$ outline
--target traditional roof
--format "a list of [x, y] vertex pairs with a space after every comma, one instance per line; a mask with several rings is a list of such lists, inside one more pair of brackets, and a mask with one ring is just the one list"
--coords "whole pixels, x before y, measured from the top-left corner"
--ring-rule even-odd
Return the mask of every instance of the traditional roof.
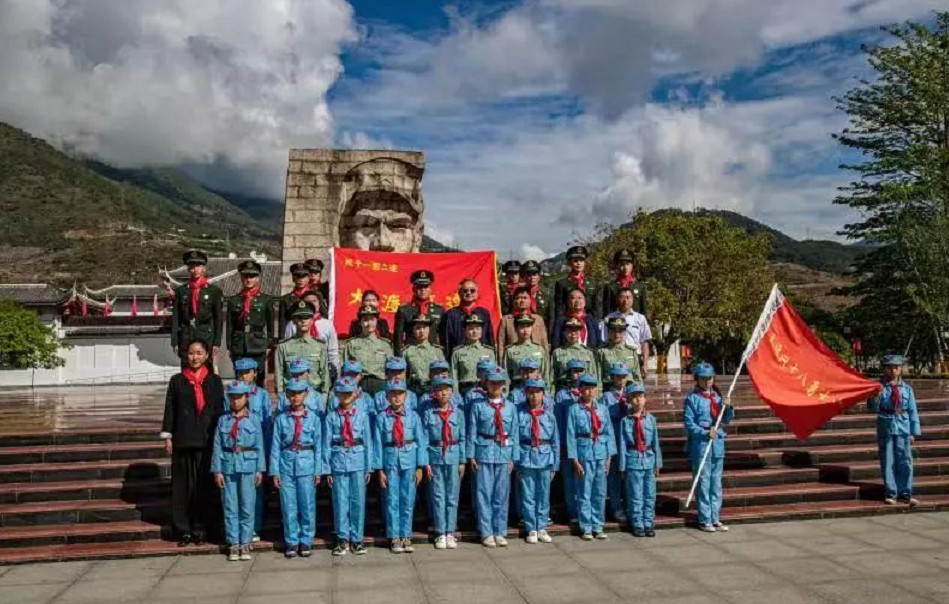
[[0, 284], [0, 299], [13, 301], [26, 306], [56, 306], [69, 298], [69, 293], [46, 283], [36, 284]]
[[62, 327], [65, 335], [74, 337], [85, 336], [161, 334], [170, 332], [170, 317], [164, 316], [103, 316], [99, 315], [81, 316], [72, 315], [65, 318]]
[[[225, 296], [229, 296], [239, 293], [242, 289], [242, 284], [237, 268], [243, 262], [250, 259], [257, 260], [261, 265], [260, 288], [263, 293], [273, 296], [279, 296], [281, 292], [281, 280], [282, 262], [276, 261], [260, 260], [256, 258], [243, 257], [241, 258], [209, 258], [207, 268], [208, 281], [222, 289]], [[167, 272], [175, 286], [188, 282], [187, 266], [183, 265]]]
[[107, 297], [111, 300], [118, 299], [129, 299], [136, 297], [140, 299], [151, 298], [157, 294], [160, 298], [165, 296], [167, 292], [161, 287], [157, 285], [113, 285], [98, 290], [94, 290], [87, 287], [85, 289], [86, 295], [97, 299], [101, 299]]

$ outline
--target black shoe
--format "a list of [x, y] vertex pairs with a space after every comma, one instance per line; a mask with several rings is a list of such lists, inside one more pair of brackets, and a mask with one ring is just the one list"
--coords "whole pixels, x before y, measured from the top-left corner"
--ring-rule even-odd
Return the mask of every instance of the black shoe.
[[351, 544], [351, 550], [354, 555], [363, 555], [367, 553], [365, 546], [360, 542], [355, 542]]
[[286, 547], [284, 554], [285, 558], [290, 559], [294, 559], [297, 555], [297, 553], [296, 549], [288, 547], [287, 549]]
[[633, 536], [639, 538], [640, 538], [644, 537], [646, 533], [645, 533], [643, 529], [639, 528], [634, 528], [632, 532]]
[[336, 545], [332, 551], [332, 556], [345, 556], [349, 548], [349, 544], [345, 541], [338, 541]]
[[650, 538], [654, 538], [656, 535], [655, 531], [652, 527], [645, 529], [645, 536]]
[[202, 545], [206, 543], [206, 537], [205, 533], [201, 532], [195, 532], [193, 536], [192, 541], [195, 545]]
[[299, 547], [299, 553], [301, 557], [307, 558], [311, 556], [312, 554], [311, 546], [302, 544]]
[[194, 543], [194, 539], [192, 533], [185, 533], [181, 535], [181, 536], [178, 542], [178, 547], [185, 547], [193, 543]]

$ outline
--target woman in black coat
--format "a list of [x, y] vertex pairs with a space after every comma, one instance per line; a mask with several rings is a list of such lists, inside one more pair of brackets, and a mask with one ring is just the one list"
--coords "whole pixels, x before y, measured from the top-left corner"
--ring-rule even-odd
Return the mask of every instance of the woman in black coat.
[[213, 519], [213, 510], [218, 507], [218, 496], [213, 486], [210, 468], [214, 432], [218, 419], [224, 412], [225, 395], [221, 378], [212, 372], [209, 344], [202, 340], [192, 340], [187, 351], [187, 367], [170, 379], [167, 390], [161, 436], [165, 441], [166, 452], [171, 456], [172, 500], [172, 526], [181, 547], [192, 543], [199, 544], [205, 542], [207, 529]]

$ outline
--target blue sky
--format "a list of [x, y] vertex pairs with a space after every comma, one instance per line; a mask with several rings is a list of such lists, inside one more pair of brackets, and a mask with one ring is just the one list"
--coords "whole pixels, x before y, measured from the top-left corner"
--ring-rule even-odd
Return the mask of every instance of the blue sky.
[[428, 159], [424, 183], [427, 233], [466, 249], [490, 249], [526, 259], [550, 256], [601, 223], [621, 223], [637, 209], [709, 207], [739, 211], [797, 237], [829, 238], [854, 215], [830, 202], [849, 176], [836, 168], [847, 157], [830, 136], [846, 124], [832, 101], [868, 72], [859, 45], [880, 42], [880, 25], [909, 20], [926, 20], [945, 0], [525, 0], [489, 1], [325, 0], [3, 0], [0, 11], [0, 119], [73, 150], [122, 166], [186, 165], [208, 185], [282, 199], [289, 147], [399, 148], [424, 150]]

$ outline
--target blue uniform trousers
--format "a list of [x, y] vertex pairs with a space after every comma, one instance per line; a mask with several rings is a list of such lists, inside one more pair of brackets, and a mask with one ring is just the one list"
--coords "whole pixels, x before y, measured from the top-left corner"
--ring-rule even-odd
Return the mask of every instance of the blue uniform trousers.
[[458, 464], [443, 464], [441, 465], [432, 465], [432, 479], [428, 484], [429, 498], [432, 511], [432, 521], [434, 525], [434, 529], [437, 534], [451, 533], [457, 530], [457, 520], [461, 480], [459, 476]]
[[263, 526], [263, 522], [266, 503], [266, 486], [262, 480], [262, 483], [256, 490], [255, 508], [254, 527], [253, 532], [255, 536], [259, 536]]
[[528, 532], [545, 530], [549, 522], [551, 470], [547, 468], [540, 469], [520, 467], [518, 470], [521, 513], [524, 520], [524, 527]]
[[510, 486], [510, 479], [509, 462], [494, 463], [478, 462], [478, 468], [476, 474], [477, 498], [477, 522], [481, 539], [491, 536], [506, 536], [508, 531], [508, 521]]
[[[720, 512], [722, 504], [722, 476], [724, 461], [724, 457], [714, 457], [710, 455], [707, 459], [696, 489], [696, 496], [698, 504], [698, 521], [700, 525], [713, 524], [720, 521]], [[691, 460], [693, 479], [695, 478], [702, 455], [701, 451], [692, 455]]]
[[333, 478], [332, 497], [333, 501], [334, 521], [337, 539], [354, 543], [362, 541], [364, 536], [365, 504], [366, 487], [365, 480], [366, 472], [361, 470], [348, 472], [333, 472]]
[[625, 481], [627, 500], [627, 511], [628, 523], [635, 529], [644, 529], [653, 527], [655, 522], [656, 478], [653, 469], [626, 469]]
[[315, 494], [314, 475], [292, 477], [288, 476], [281, 476], [281, 488], [279, 489], [284, 531], [284, 540], [287, 548], [291, 549], [300, 545], [312, 545], [315, 533]]
[[611, 465], [610, 471], [607, 476], [607, 483], [608, 497], [610, 504], [610, 509], [615, 518], [618, 512], [623, 511], [624, 493], [624, 478], [617, 462]]
[[222, 495], [225, 523], [225, 539], [228, 544], [235, 545], [243, 545], [251, 543], [253, 535], [256, 490], [254, 473], [226, 473], [224, 476], [225, 484]]
[[402, 470], [394, 469], [385, 471], [388, 485], [384, 490], [386, 521], [386, 533], [388, 538], [411, 538], [413, 533], [412, 526], [415, 500], [416, 498], [415, 467]]
[[584, 474], [577, 482], [577, 502], [579, 517], [579, 525], [581, 533], [602, 532], [605, 520], [606, 484], [606, 459], [600, 460], [584, 460], [580, 462], [584, 470]]
[[891, 435], [878, 437], [878, 446], [881, 471], [884, 483], [886, 497], [911, 497], [913, 490], [913, 463], [911, 446], [908, 435]]
[[561, 464], [561, 471], [564, 497], [569, 519], [572, 521], [578, 519], [577, 494], [577, 481], [572, 461], [565, 457]]

